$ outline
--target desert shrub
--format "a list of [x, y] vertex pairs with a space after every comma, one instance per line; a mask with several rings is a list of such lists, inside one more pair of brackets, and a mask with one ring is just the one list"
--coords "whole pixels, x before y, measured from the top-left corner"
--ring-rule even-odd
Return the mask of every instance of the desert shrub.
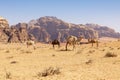
[[120, 47], [117, 48], [119, 51]]
[[112, 52], [107, 52], [105, 56], [106, 57], [117, 57], [117, 55]]
[[89, 50], [89, 53], [91, 53], [95, 52], [95, 50]]
[[105, 51], [105, 49], [102, 49], [102, 51]]
[[33, 52], [31, 51], [27, 51], [24, 53], [28, 53], [28, 54]]
[[5, 53], [10, 53], [10, 51], [8, 50], [6, 50]]
[[60, 68], [54, 67], [50, 67], [46, 69], [42, 72], [40, 72], [36, 75], [39, 77], [45, 77], [51, 75], [53, 75], [58, 74], [56, 75], [60, 74]]
[[84, 63], [89, 64], [93, 62], [92, 60], [88, 60], [88, 61]]
[[29, 50], [30, 51], [26, 50], [21, 50], [21, 53], [25, 53], [29, 54], [33, 52]]
[[19, 63], [17, 61], [13, 61], [9, 62], [12, 64]]
[[11, 78], [11, 73], [10, 72], [6, 72], [6, 79], [11, 79], [12, 77]]
[[114, 48], [110, 47], [109, 46], [110, 50], [114, 50]]
[[74, 54], [81, 54], [83, 50], [83, 49], [79, 50]]
[[55, 57], [55, 54], [52, 54], [52, 57]]
[[13, 56], [9, 56], [9, 57], [6, 58], [8, 59], [13, 59], [14, 57]]

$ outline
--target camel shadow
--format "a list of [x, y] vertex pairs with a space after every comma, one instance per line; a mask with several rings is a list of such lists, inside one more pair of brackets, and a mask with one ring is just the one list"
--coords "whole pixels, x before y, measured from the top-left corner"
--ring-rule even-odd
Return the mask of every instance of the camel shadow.
[[68, 50], [64, 49], [61, 49], [57, 51], [74, 51], [69, 49]]

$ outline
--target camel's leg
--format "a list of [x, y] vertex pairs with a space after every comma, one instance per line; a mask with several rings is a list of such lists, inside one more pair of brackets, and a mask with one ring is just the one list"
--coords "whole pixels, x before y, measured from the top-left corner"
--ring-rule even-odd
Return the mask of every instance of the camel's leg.
[[60, 48], [60, 44], [58, 44], [58, 48]]
[[66, 44], [66, 52], [68, 49], [67, 50], [68, 45], [68, 41]]
[[73, 51], [75, 48], [75, 44], [73, 44]]
[[99, 44], [98, 41], [96, 43], [98, 48]]
[[54, 45], [53, 43], [53, 47], [54, 49]]
[[27, 45], [27, 49], [29, 47], [28, 43]]
[[34, 51], [36, 49], [35, 45], [33, 45]]
[[93, 48], [93, 44], [94, 44], [92, 41], [92, 46]]

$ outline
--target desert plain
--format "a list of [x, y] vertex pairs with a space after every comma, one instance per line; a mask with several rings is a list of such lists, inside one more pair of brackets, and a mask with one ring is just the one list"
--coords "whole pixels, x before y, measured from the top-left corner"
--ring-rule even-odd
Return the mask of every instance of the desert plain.
[[[54, 50], [51, 44], [37, 43], [36, 44], [36, 49], [34, 50], [32, 46], [28, 47], [24, 44], [20, 43], [0, 43], [0, 80], [120, 80], [120, 41], [116, 40], [118, 39], [102, 38], [99, 43], [99, 47], [96, 47], [95, 43], [93, 47], [92, 48], [91, 44], [86, 44], [76, 45], [76, 49], [72, 50], [72, 46], [67, 47], [70, 49], [67, 51], [65, 51], [65, 43], [62, 43], [60, 48], [56, 45]], [[53, 69], [53, 72], [56, 68], [56, 73], [46, 74], [48, 73], [44, 74], [47, 69], [51, 69], [49, 68]]]

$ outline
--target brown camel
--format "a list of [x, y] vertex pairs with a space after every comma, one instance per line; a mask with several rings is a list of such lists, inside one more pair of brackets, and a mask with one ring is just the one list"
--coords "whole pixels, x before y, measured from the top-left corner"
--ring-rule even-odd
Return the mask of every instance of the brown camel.
[[27, 48], [32, 45], [35, 51], [36, 48], [35, 47], [35, 42], [33, 40], [30, 40], [26, 41]]
[[96, 43], [97, 48], [99, 45], [98, 39], [88, 39], [88, 43], [92, 43], [92, 48], [93, 46], [93, 44]]
[[67, 41], [66, 44], [66, 52], [68, 49], [68, 44], [71, 45], [73, 45], [73, 51], [74, 49], [76, 44], [80, 44], [80, 42], [83, 38], [84, 37], [79, 37], [77, 38], [76, 36], [72, 36], [72, 35], [68, 37], [66, 41]]
[[60, 41], [59, 41], [56, 39], [51, 42], [53, 46], [54, 49], [54, 45], [58, 45], [58, 49], [60, 46]]

